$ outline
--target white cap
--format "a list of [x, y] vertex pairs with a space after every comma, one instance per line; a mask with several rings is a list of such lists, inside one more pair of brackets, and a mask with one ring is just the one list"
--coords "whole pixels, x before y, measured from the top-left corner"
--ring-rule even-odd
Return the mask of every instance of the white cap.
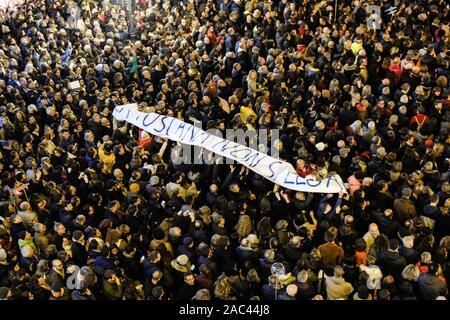
[[2, 261], [6, 260], [7, 256], [7, 254], [5, 250], [6, 249], [1, 248], [3, 249], [0, 249], [0, 261]]
[[321, 142], [318, 143], [314, 146], [316, 147], [318, 151], [323, 151], [325, 149], [326, 145], [325, 143]]
[[293, 284], [291, 284], [286, 287], [286, 292], [289, 296], [293, 297], [294, 296], [297, 294], [298, 289], [297, 285]]

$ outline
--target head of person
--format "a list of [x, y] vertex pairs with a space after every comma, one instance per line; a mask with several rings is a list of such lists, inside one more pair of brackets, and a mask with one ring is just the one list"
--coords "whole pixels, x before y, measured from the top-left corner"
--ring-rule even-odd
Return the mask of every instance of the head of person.
[[334, 272], [334, 276], [337, 278], [342, 278], [342, 277], [344, 274], [344, 270], [342, 266], [341, 265], [337, 265], [336, 267], [335, 265]]
[[184, 277], [184, 282], [190, 286], [193, 286], [195, 283], [195, 279], [194, 274], [190, 272], [186, 272], [183, 277]]
[[380, 234], [379, 229], [377, 224], [373, 223], [372, 222], [369, 226], [369, 234], [373, 237], [375, 238], [379, 236]]

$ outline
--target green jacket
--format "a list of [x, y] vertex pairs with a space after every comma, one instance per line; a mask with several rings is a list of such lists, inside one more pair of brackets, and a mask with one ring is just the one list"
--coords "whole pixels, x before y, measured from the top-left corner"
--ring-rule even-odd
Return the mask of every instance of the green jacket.
[[31, 247], [33, 250], [36, 255], [39, 252], [33, 241], [34, 240], [27, 240], [19, 239], [18, 244], [20, 249], [27, 245]]

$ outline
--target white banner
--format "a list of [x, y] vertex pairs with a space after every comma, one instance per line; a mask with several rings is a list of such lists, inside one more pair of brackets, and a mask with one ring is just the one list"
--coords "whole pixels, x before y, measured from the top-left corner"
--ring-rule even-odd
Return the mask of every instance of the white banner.
[[[138, 104], [136, 103], [129, 103], [131, 104], [120, 105], [115, 108], [124, 108], [122, 107], [130, 108], [130, 109], [138, 111]], [[113, 123], [113, 130], [116, 130], [118, 127], [116, 118], [113, 118], [112, 125]]]
[[78, 89], [82, 86], [81, 85], [79, 81], [77, 80], [69, 83], [69, 88], [73, 90]]
[[113, 115], [117, 120], [129, 122], [146, 131], [154, 135], [176, 141], [185, 144], [199, 146], [227, 158], [233, 159], [274, 183], [286, 188], [298, 191], [321, 193], [330, 193], [347, 192], [341, 178], [337, 175], [318, 181], [312, 175], [305, 178], [298, 176], [294, 168], [291, 164], [232, 141], [216, 136], [185, 122], [181, 121], [176, 118], [166, 116], [155, 113], [147, 113], [141, 112], [122, 106], [118, 106], [113, 110]]

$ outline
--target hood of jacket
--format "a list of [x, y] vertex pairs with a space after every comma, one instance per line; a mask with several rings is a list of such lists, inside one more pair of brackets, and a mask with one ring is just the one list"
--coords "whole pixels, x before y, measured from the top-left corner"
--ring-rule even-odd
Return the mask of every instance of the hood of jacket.
[[398, 252], [393, 252], [387, 251], [385, 254], [385, 259], [390, 261], [394, 261], [399, 259], [400, 256]]
[[423, 210], [426, 215], [430, 215], [437, 214], [439, 210], [438, 207], [429, 205], [426, 205]]
[[329, 279], [333, 282], [333, 283], [338, 285], [344, 283], [345, 281], [345, 279], [341, 277], [342, 278], [337, 278], [334, 276]]

